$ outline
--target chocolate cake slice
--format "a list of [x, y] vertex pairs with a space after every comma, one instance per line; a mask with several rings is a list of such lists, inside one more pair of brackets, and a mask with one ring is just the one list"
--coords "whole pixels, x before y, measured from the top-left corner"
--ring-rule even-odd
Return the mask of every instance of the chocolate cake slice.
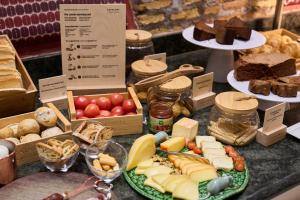
[[235, 32], [237, 40], [238, 39], [239, 39], [247, 41], [250, 39], [252, 30], [251, 29], [249, 25], [245, 22], [241, 20], [241, 19], [237, 17], [232, 17], [234, 18], [229, 19], [228, 23], [226, 24], [226, 28]]
[[193, 34], [193, 38], [198, 41], [202, 41], [211, 39], [215, 38], [215, 31], [214, 29], [203, 22], [201, 21], [200, 21], [196, 23], [195, 26]]
[[273, 94], [283, 97], [296, 97], [297, 95], [298, 90], [298, 86], [296, 84], [292, 84], [284, 83], [276, 81], [272, 81], [272, 90], [271, 88]]
[[266, 80], [250, 80], [249, 85], [249, 91], [250, 91], [255, 94], [261, 94], [267, 96], [270, 94], [271, 90], [271, 82]]
[[234, 41], [235, 35], [235, 31], [234, 31], [231, 29], [227, 29], [226, 27], [227, 21], [225, 20], [215, 20], [214, 23], [214, 28], [216, 31], [216, 41], [221, 44], [228, 45], [232, 45]]
[[291, 84], [294, 84], [298, 86], [298, 91], [300, 91], [300, 76], [294, 76], [290, 77], [282, 77], [278, 78], [278, 81]]
[[287, 55], [279, 53], [261, 53], [257, 54], [251, 54], [241, 57], [235, 62], [234, 67], [234, 75], [237, 81], [246, 81], [256, 79], [266, 79], [266, 77], [271, 78], [269, 77], [275, 78], [293, 75], [296, 73], [295, 59]]

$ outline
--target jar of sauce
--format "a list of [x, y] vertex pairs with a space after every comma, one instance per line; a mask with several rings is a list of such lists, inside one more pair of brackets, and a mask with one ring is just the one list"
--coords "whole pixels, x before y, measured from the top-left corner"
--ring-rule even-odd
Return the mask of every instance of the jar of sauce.
[[170, 133], [172, 129], [173, 123], [173, 115], [172, 106], [170, 106], [170, 104], [163, 102], [155, 102], [150, 105], [149, 118], [149, 130], [152, 132], [156, 133], [160, 131], [164, 131], [168, 133]]

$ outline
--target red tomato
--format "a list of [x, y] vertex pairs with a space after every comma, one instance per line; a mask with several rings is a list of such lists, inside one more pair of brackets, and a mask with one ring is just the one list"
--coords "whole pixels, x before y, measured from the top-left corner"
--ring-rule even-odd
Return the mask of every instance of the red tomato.
[[230, 151], [235, 151], [233, 147], [229, 145], [227, 145], [226, 147], [225, 145], [225, 150], [228, 155]]
[[234, 157], [236, 157], [240, 155], [235, 151], [230, 151], [229, 154], [229, 156], [233, 158]]
[[134, 102], [133, 99], [125, 99], [123, 102], [122, 106], [125, 113], [131, 112], [135, 112], [136, 111], [136, 107]]
[[97, 104], [100, 110], [110, 110], [111, 108], [111, 102], [109, 98], [105, 97], [100, 97], [98, 98], [97, 99]]
[[244, 161], [244, 158], [241, 156], [234, 156], [236, 157], [232, 157], [233, 161], [235, 162], [240, 161]]
[[90, 100], [90, 104], [97, 104], [97, 100], [94, 98]]
[[79, 96], [77, 97], [76, 97], [74, 101], [75, 107], [77, 109], [82, 109], [84, 110], [89, 103], [88, 97], [87, 99], [85, 96]]
[[136, 113], [134, 112], [129, 112], [125, 115], [136, 115]]
[[118, 93], [115, 93], [111, 95], [110, 98], [111, 102], [113, 106], [118, 106], [122, 105], [122, 103], [124, 99], [123, 95], [122, 95]]
[[202, 152], [199, 148], [195, 147], [194, 149], [193, 147], [193, 152], [196, 154], [201, 154]]
[[107, 117], [111, 116], [111, 112], [106, 110], [100, 110], [100, 112], [99, 116], [102, 117]]
[[112, 116], [119, 116], [124, 114], [123, 108], [120, 106], [116, 106], [111, 110]]
[[192, 149], [196, 148], [196, 144], [193, 142], [188, 142], [187, 147], [189, 148], [187, 149], [194, 150]]
[[236, 163], [235, 161], [234, 168], [238, 171], [244, 171], [245, 167], [245, 162], [243, 161], [237, 161]]
[[97, 116], [98, 114], [99, 116], [100, 111], [97, 105], [95, 104], [90, 104], [85, 108], [84, 113], [84, 115], [87, 117], [92, 118]]
[[81, 109], [76, 109], [76, 119], [78, 119], [84, 116], [84, 111]]

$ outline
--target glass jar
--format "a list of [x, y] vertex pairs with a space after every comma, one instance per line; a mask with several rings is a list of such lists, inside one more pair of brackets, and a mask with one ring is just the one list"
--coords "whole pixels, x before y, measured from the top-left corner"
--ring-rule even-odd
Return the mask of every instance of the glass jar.
[[[209, 134], [216, 137], [216, 138], [224, 143], [239, 146], [245, 145], [252, 141], [256, 136], [257, 131], [260, 122], [258, 114], [256, 110], [258, 104], [256, 99], [252, 99], [244, 100], [247, 102], [242, 102], [245, 107], [241, 110], [239, 105], [241, 102], [230, 99], [225, 100], [217, 97], [221, 94], [218, 94], [215, 101], [215, 106], [211, 109], [209, 117], [209, 122], [207, 130]], [[226, 92], [229, 93], [240, 93], [238, 92]], [[228, 105], [232, 106], [230, 109]], [[240, 94], [245, 96], [245, 94]]]
[[152, 39], [152, 34], [149, 32], [141, 30], [126, 30], [126, 72], [127, 76], [130, 73], [131, 69], [131, 63], [137, 60], [144, 59], [144, 56], [152, 54], [154, 54], [154, 49]]
[[160, 131], [164, 131], [168, 133], [169, 133], [172, 131], [173, 121], [173, 113], [172, 108], [169, 103], [163, 102], [154, 102], [150, 104], [149, 115], [149, 130], [152, 132], [156, 133]]

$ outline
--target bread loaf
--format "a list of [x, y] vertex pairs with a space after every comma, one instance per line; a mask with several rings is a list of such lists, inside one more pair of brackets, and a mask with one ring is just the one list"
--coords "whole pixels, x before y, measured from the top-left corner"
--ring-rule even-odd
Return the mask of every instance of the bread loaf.
[[18, 126], [18, 137], [19, 137], [32, 133], [39, 134], [40, 132], [40, 127], [37, 121], [33, 119], [26, 119], [22, 121], [21, 121]]
[[41, 107], [37, 109], [34, 114], [35, 118], [38, 122], [40, 124], [46, 127], [52, 127], [56, 125], [57, 120], [57, 116], [55, 112], [50, 108], [46, 107]]

